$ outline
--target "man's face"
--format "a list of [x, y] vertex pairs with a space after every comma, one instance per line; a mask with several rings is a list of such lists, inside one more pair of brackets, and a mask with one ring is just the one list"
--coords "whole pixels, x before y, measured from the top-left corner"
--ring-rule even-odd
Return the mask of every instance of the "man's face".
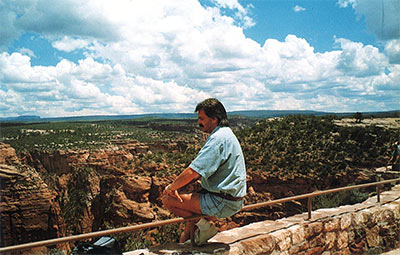
[[200, 109], [198, 112], [198, 120], [197, 122], [201, 130], [209, 134], [217, 127], [218, 123], [218, 119], [214, 117], [215, 118], [211, 118], [207, 116], [203, 109]]

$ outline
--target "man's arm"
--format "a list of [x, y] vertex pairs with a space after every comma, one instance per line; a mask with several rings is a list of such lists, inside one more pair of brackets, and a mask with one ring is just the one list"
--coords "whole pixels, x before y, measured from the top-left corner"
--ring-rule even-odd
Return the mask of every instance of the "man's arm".
[[190, 183], [194, 180], [198, 179], [200, 176], [198, 173], [189, 167], [187, 167], [176, 179], [175, 181], [174, 181], [165, 188], [164, 193], [164, 194], [176, 197], [182, 202], [182, 200], [177, 190], [185, 186]]

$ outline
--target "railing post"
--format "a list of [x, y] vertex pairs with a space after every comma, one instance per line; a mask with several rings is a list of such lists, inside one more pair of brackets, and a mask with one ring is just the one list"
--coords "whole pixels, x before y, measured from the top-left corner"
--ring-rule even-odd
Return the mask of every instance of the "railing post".
[[[377, 197], [377, 201], [379, 204], [380, 200], [380, 195], [381, 191], [379, 183], [376, 187]], [[382, 180], [381, 175], [382, 174], [377, 174], [377, 181], [380, 182]]]
[[308, 197], [308, 220], [311, 220], [312, 204], [312, 197]]

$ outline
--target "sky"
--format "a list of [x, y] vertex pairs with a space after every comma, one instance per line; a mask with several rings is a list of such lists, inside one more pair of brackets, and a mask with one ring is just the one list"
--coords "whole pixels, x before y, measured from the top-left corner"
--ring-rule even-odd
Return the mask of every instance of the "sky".
[[331, 112], [359, 112], [400, 110], [400, 0], [145, 0], [0, 0], [0, 117], [12, 117], [24, 115], [38, 115], [42, 117], [54, 117], [100, 115], [123, 115], [153, 113], [193, 112], [197, 103], [209, 97], [220, 99], [227, 111], [246, 110], [309, 110]]

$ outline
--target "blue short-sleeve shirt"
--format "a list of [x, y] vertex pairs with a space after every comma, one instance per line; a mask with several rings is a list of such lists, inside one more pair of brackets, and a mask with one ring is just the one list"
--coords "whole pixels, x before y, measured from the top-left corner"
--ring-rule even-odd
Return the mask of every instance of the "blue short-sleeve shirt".
[[233, 132], [229, 127], [221, 127], [217, 126], [209, 136], [205, 144], [196, 157], [189, 166], [201, 176], [201, 184], [203, 188], [211, 192], [229, 194], [235, 197], [244, 197], [246, 194], [246, 170], [244, 157], [239, 142]]

